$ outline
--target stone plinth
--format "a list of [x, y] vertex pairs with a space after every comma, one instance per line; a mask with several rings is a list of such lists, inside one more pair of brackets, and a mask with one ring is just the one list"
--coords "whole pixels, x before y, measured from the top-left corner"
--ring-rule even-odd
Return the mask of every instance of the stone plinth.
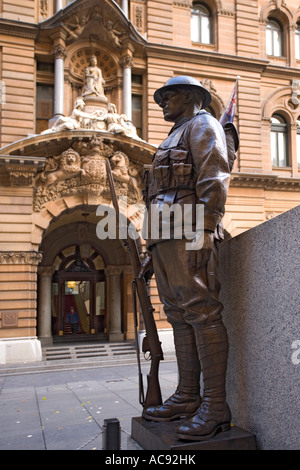
[[26, 363], [27, 362], [37, 362], [42, 360], [42, 353], [41, 344], [39, 340], [35, 337], [30, 337], [26, 338], [14, 338], [0, 339], [0, 364]]
[[203, 441], [185, 441], [177, 439], [175, 435], [175, 431], [178, 426], [180, 421], [166, 422], [168, 423], [158, 422], [151, 422], [139, 417], [132, 419], [132, 438], [145, 450], [183, 450], [187, 451], [192, 450], [256, 450], [255, 435], [234, 426], [228, 431], [218, 434], [209, 440]]
[[300, 379], [300, 334], [300, 314], [299, 297], [300, 275], [300, 205], [222, 244], [219, 251], [219, 269], [221, 284], [221, 299], [224, 304], [223, 319], [228, 331], [230, 347], [227, 382], [228, 401], [232, 411], [232, 419], [235, 424], [254, 433], [261, 449], [300, 449], [300, 412], [299, 401]]
[[95, 95], [88, 95], [83, 97], [85, 105], [84, 111], [90, 114], [96, 111], [100, 111], [104, 114], [107, 115], [108, 109], [108, 100], [104, 95], [99, 97]]

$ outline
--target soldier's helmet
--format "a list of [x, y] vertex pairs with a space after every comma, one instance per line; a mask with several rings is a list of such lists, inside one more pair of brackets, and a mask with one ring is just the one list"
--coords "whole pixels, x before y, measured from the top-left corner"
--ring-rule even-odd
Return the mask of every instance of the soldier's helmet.
[[170, 78], [164, 85], [164, 86], [156, 90], [154, 94], [154, 99], [157, 104], [160, 104], [162, 99], [163, 94], [166, 90], [174, 88], [188, 87], [192, 89], [196, 90], [203, 96], [203, 100], [202, 107], [204, 109], [210, 104], [211, 100], [211, 95], [209, 91], [196, 79], [192, 77], [181, 75], [183, 76], [178, 76]]

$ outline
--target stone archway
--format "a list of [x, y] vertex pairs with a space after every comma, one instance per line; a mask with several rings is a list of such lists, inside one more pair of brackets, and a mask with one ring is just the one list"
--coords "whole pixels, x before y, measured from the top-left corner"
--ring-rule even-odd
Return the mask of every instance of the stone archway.
[[[55, 338], [68, 334], [63, 322], [66, 312], [64, 311], [65, 297], [71, 293], [66, 290], [67, 281], [87, 282], [90, 286], [90, 297], [86, 298], [89, 306], [89, 329], [84, 333], [100, 338], [99, 333], [105, 333], [105, 337], [111, 341], [117, 341], [133, 338], [131, 302], [127, 295], [132, 278], [130, 260], [127, 252], [119, 239], [112, 239], [98, 240], [96, 232], [96, 206], [81, 205], [65, 211], [53, 220], [45, 231], [40, 249], [43, 254], [43, 259], [38, 271], [38, 336], [43, 345], [51, 344]], [[102, 281], [105, 281], [105, 311], [99, 311], [97, 305], [97, 294], [96, 289]], [[76, 269], [74, 263], [77, 259], [87, 269]], [[76, 304], [76, 294], [80, 293], [71, 291], [74, 300]], [[53, 281], [56, 287], [55, 297], [53, 293]], [[86, 339], [86, 336], [81, 338], [77, 335], [76, 339]], [[104, 322], [106, 328], [101, 328], [101, 326]], [[99, 316], [103, 315], [101, 323]]]
[[[4, 155], [30, 160], [31, 178], [27, 185], [32, 186], [32, 204], [30, 246], [31, 252], [36, 258], [32, 283], [32, 298], [36, 296], [36, 289], [42, 302], [34, 303], [32, 315], [34, 326], [34, 333], [38, 335], [40, 341], [36, 340], [39, 345], [52, 343], [51, 300], [51, 285], [53, 273], [53, 264], [52, 253], [59, 252], [62, 248], [57, 242], [69, 244], [79, 238], [80, 228], [85, 221], [83, 217], [72, 218], [76, 211], [92, 213], [95, 220], [89, 220], [93, 227], [93, 238], [88, 241], [94, 243], [105, 261], [105, 273], [107, 284], [109, 302], [108, 335], [109, 339], [117, 338], [120, 333], [125, 340], [134, 339], [134, 327], [131, 290], [132, 272], [131, 265], [120, 240], [99, 240], [96, 236], [96, 210], [99, 205], [111, 206], [111, 196], [105, 170], [106, 159], [110, 160], [114, 175], [117, 196], [126, 197], [130, 209], [134, 208], [137, 203], [142, 204], [140, 198], [143, 185], [142, 181], [144, 166], [151, 163], [155, 147], [147, 142], [111, 132], [81, 129], [77, 130], [64, 130], [30, 137], [1, 149]], [[122, 211], [126, 217], [139, 231], [137, 214], [127, 208]], [[121, 314], [112, 315], [116, 308], [121, 302]], [[23, 262], [28, 265], [32, 262], [26, 256]], [[72, 224], [77, 224], [77, 230], [69, 230]], [[111, 297], [112, 291], [118, 294]], [[122, 286], [118, 291], [115, 286]], [[79, 239], [79, 245], [84, 242]]]

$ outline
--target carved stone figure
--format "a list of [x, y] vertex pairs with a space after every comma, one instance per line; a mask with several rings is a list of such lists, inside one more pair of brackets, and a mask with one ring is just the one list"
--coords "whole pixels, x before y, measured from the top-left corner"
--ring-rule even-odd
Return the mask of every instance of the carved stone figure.
[[42, 132], [44, 134], [66, 130], [72, 130], [83, 129], [99, 131], [107, 131], [140, 140], [139, 136], [137, 135], [136, 128], [129, 122], [127, 117], [125, 114], [119, 115], [115, 105], [111, 103], [108, 104], [108, 110], [104, 107], [96, 107], [93, 112], [85, 112], [85, 102], [82, 97], [78, 97], [75, 102], [74, 108], [71, 115], [67, 117], [63, 116], [59, 117], [52, 127]]
[[117, 134], [125, 135], [132, 138], [139, 139], [138, 135], [137, 135], [135, 127], [128, 123], [128, 119], [125, 114], [119, 115], [116, 107], [113, 103], [109, 103], [108, 110], [107, 119], [106, 117], [107, 125], [107, 131]]
[[127, 156], [123, 152], [117, 151], [119, 152], [115, 152], [110, 161], [112, 165], [112, 172], [115, 179], [123, 184], [126, 189], [126, 187], [130, 190], [132, 186], [137, 202], [142, 199], [141, 185], [141, 181], [138, 170], [134, 168], [130, 167], [129, 161]]
[[122, 43], [121, 38], [122, 34], [123, 33], [118, 30], [117, 30], [112, 21], [108, 20], [105, 25], [108, 36], [110, 40], [115, 46], [120, 47], [121, 47]]
[[90, 58], [90, 64], [85, 70], [85, 81], [82, 94], [83, 97], [94, 95], [99, 97], [104, 95], [104, 87], [105, 81], [103, 78], [101, 69], [97, 65], [97, 59], [95, 55]]
[[[217, 246], [220, 235], [218, 230], [224, 211], [230, 175], [225, 136], [222, 126], [217, 120], [204, 110], [209, 104], [211, 99], [210, 93], [196, 80], [190, 77], [183, 76], [172, 78], [154, 94], [155, 101], [162, 108], [165, 120], [175, 123], [168, 136], [159, 147], [155, 155], [151, 169], [146, 179], [146, 203], [150, 211], [152, 207], [178, 205], [182, 210], [181, 224], [184, 220], [185, 208], [193, 208], [195, 223], [197, 203], [204, 208], [204, 229], [197, 230], [193, 223], [193, 239], [188, 248], [185, 231], [180, 239], [171, 234], [166, 240], [161, 232], [147, 238], [148, 257], [144, 264], [141, 275], [154, 270], [159, 295], [169, 322], [173, 327], [175, 347], [179, 372], [179, 382], [175, 393], [161, 405], [144, 408], [142, 417], [154, 421], [169, 421], [183, 417], [188, 418], [177, 426], [176, 435], [179, 439], [201, 441], [213, 437], [217, 432], [230, 429], [231, 413], [226, 401], [226, 372], [228, 349], [227, 333], [221, 318], [222, 305], [218, 297], [220, 288], [217, 269]], [[203, 391], [200, 397], [200, 373], [203, 380]], [[161, 224], [167, 223], [162, 215]]]
[[90, 128], [90, 121], [98, 121], [102, 122], [105, 116], [97, 114], [97, 110], [94, 114], [85, 113], [84, 111], [85, 104], [82, 98], [76, 99], [74, 108], [72, 113], [70, 117], [60, 116], [53, 126], [53, 127], [42, 132], [44, 134], [57, 131], [66, 130], [73, 130], [77, 129]]
[[81, 35], [86, 26], [89, 21], [89, 18], [85, 16], [80, 17], [79, 19], [77, 15], [75, 15], [75, 23], [64, 23], [64, 26], [68, 33], [68, 38], [66, 39], [78, 39]]
[[74, 150], [71, 148], [64, 152], [59, 156], [48, 158], [46, 161], [46, 165], [44, 170], [38, 177], [36, 184], [39, 182], [43, 185], [45, 189], [49, 186], [59, 181], [68, 179], [73, 177], [79, 174], [85, 174], [85, 170], [81, 168], [81, 162], [80, 155]]
[[55, 200], [61, 197], [81, 193], [91, 193], [99, 196], [103, 191], [107, 193], [108, 185], [106, 171], [106, 159], [110, 157], [114, 170], [119, 194], [127, 196], [130, 203], [135, 203], [142, 200], [140, 169], [137, 165], [130, 162], [126, 154], [120, 151], [115, 151], [114, 146], [105, 144], [103, 138], [95, 134], [90, 140], [76, 140], [70, 148], [58, 155], [46, 158], [45, 168], [36, 175], [34, 183], [34, 207], [35, 211], [40, 211], [48, 201]]

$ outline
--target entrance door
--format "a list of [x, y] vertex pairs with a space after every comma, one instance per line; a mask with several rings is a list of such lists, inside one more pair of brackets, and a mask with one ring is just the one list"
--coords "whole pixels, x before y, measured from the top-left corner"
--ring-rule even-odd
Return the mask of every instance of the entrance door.
[[68, 281], [64, 281], [63, 290], [63, 335], [74, 334], [91, 334], [91, 281], [80, 281], [70, 280]]
[[53, 277], [52, 290], [52, 330], [53, 336], [64, 336], [69, 337], [74, 336], [74, 339], [82, 339], [88, 335], [94, 335], [106, 333], [106, 310], [105, 287], [105, 279], [104, 270], [99, 270], [95, 269], [92, 263], [84, 262], [78, 255], [80, 250], [76, 250], [77, 255], [69, 263], [64, 262], [56, 272]]

